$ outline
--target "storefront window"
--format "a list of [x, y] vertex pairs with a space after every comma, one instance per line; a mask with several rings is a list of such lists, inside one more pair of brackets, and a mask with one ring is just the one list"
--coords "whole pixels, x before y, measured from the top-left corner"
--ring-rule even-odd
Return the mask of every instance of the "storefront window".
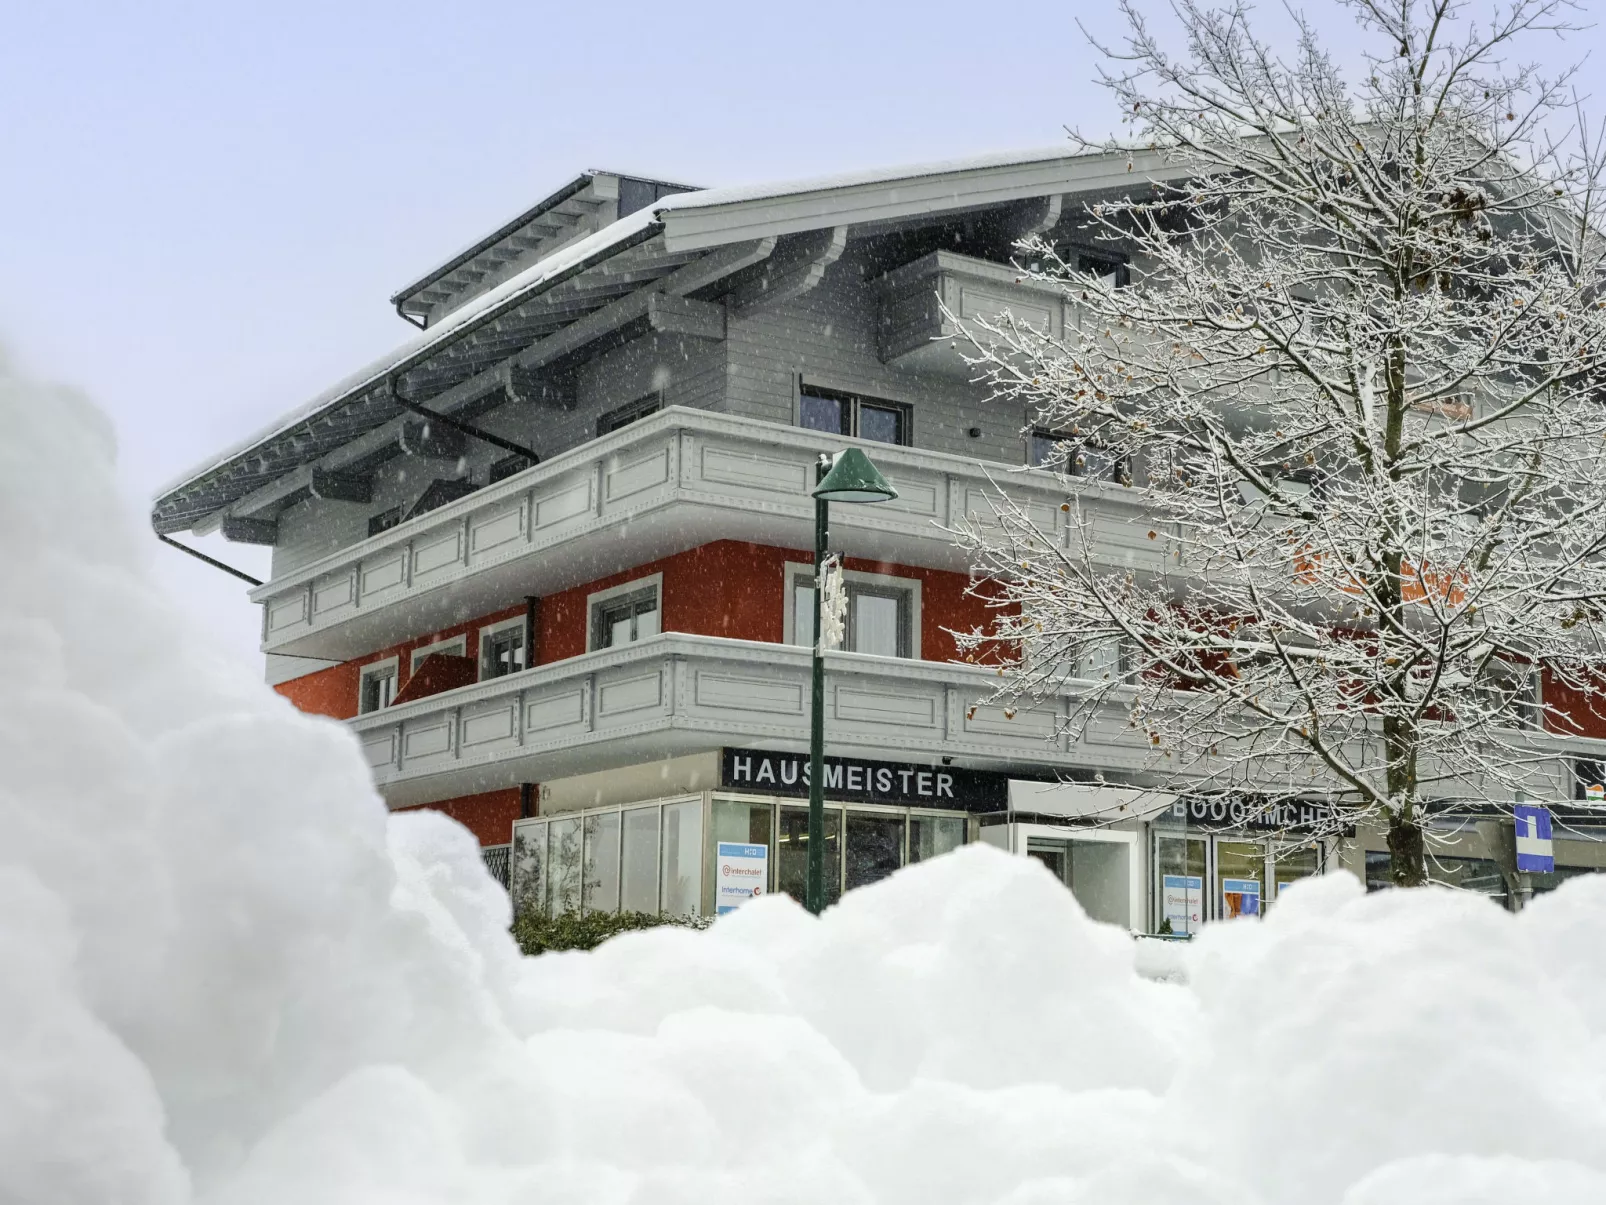
[[1222, 919], [1260, 915], [1265, 894], [1266, 878], [1265, 847], [1261, 842], [1217, 840], [1216, 848], [1219, 913]]
[[1507, 883], [1496, 862], [1488, 859], [1435, 857], [1430, 854], [1427, 866], [1429, 881], [1484, 894], [1497, 901], [1504, 907], [1509, 907]]
[[618, 910], [620, 891], [620, 849], [621, 813], [614, 811], [591, 814], [584, 819], [585, 865], [582, 895], [583, 907], [586, 912], [600, 911], [611, 912]]
[[514, 826], [510, 872], [512, 904], [515, 915], [524, 912], [544, 913], [546, 908], [546, 862], [547, 824]]
[[697, 915], [700, 911], [702, 846], [701, 837], [702, 805], [700, 799], [664, 805], [663, 812], [662, 866], [662, 912], [672, 916]]
[[1276, 849], [1274, 863], [1275, 899], [1280, 899], [1285, 888], [1290, 884], [1317, 874], [1321, 871], [1320, 848], [1313, 843], [1303, 847], [1280, 847]]
[[581, 820], [577, 817], [551, 821], [549, 828], [550, 835], [548, 872], [550, 885], [549, 912], [554, 915], [577, 910], [581, 907]]
[[903, 865], [905, 819], [903, 815], [862, 812], [850, 809], [846, 816], [845, 886], [849, 890], [871, 884], [892, 874]]
[[965, 843], [966, 829], [965, 817], [949, 816], [935, 816], [914, 814], [910, 816], [908, 844], [908, 861], [913, 864], [957, 849]]
[[[808, 847], [808, 809], [795, 807], [781, 807], [779, 814], [779, 827], [776, 846], [776, 888], [800, 902], [804, 901], [807, 873]], [[829, 906], [841, 897], [841, 810], [828, 807], [825, 811], [825, 903]]]
[[1205, 879], [1207, 871], [1206, 843], [1204, 839], [1161, 834], [1155, 837], [1155, 862], [1160, 898], [1156, 928], [1162, 934], [1185, 935], [1198, 932], [1205, 918]]
[[654, 806], [629, 810], [623, 812], [620, 906], [622, 910], [655, 913], [659, 910], [659, 844], [660, 808]]
[[713, 804], [713, 843], [726, 842], [770, 846], [773, 805], [735, 800], [716, 799]]
[[1563, 882], [1575, 877], [1600, 872], [1592, 868], [1585, 867], [1557, 865], [1552, 872], [1534, 872], [1529, 875], [1533, 893], [1537, 895], [1552, 891], [1561, 886]]

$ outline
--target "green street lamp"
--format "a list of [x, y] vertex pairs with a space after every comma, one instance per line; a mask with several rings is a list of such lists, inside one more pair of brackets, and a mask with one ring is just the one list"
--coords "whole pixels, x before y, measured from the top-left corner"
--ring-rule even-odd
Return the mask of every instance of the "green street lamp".
[[861, 449], [849, 448], [833, 456], [822, 454], [818, 460], [814, 491], [816, 536], [814, 562], [814, 634], [812, 668], [812, 703], [807, 860], [805, 907], [817, 916], [825, 906], [824, 877], [824, 697], [823, 624], [824, 586], [823, 565], [827, 554], [830, 502], [871, 503], [893, 500], [899, 496]]

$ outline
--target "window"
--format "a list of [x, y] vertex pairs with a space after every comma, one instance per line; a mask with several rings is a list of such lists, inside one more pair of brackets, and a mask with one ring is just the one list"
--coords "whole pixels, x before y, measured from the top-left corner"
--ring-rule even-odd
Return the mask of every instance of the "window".
[[590, 626], [588, 651], [620, 646], [660, 634], [660, 614], [661, 575], [653, 575], [648, 578], [592, 594], [589, 599]]
[[[845, 570], [847, 601], [845, 650], [881, 656], [910, 658], [917, 657], [916, 647], [920, 625], [920, 583], [915, 580]], [[788, 593], [786, 625], [791, 643], [808, 646], [813, 644], [814, 584], [812, 566], [789, 565], [791, 588]]]
[[410, 653], [410, 672], [416, 673], [425, 659], [431, 655], [440, 654], [461, 657], [466, 656], [466, 636], [460, 635], [455, 637], [415, 649]]
[[494, 484], [518, 473], [532, 466], [533, 462], [530, 457], [515, 453], [502, 458], [494, 462], [489, 468], [488, 479], [488, 484]]
[[370, 538], [375, 536], [398, 525], [402, 521], [403, 509], [398, 506], [389, 509], [371, 517], [368, 522], [367, 533]]
[[1075, 437], [1039, 428], [1028, 435], [1027, 446], [1028, 463], [1032, 466], [1079, 477], [1123, 483], [1129, 480], [1128, 459], [1104, 448], [1099, 440]]
[[398, 661], [393, 657], [364, 667], [360, 673], [359, 700], [359, 714], [366, 714], [380, 710], [390, 705], [397, 693]]
[[800, 392], [798, 422], [803, 428], [894, 444], [910, 444], [909, 408], [898, 403], [866, 398], [805, 385]]
[[[1116, 287], [1127, 287], [1130, 283], [1130, 269], [1125, 259], [1118, 254], [1106, 252], [1091, 252], [1078, 250], [1074, 252], [1074, 261], [1079, 272], [1088, 273], [1102, 277], [1112, 277]], [[1061, 257], [1071, 263], [1072, 254], [1068, 252]]]
[[525, 668], [524, 645], [524, 619], [520, 617], [482, 630], [480, 636], [480, 680], [487, 680], [518, 672]]
[[599, 437], [623, 428], [658, 411], [662, 405], [661, 393], [654, 392], [625, 406], [603, 414], [598, 420], [597, 433]]

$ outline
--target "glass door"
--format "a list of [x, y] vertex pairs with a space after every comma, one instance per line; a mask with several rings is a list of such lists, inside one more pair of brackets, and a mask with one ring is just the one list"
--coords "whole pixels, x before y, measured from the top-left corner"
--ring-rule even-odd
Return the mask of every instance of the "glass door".
[[[779, 809], [776, 849], [776, 889], [790, 895], [801, 904], [804, 900], [807, 880], [808, 844], [808, 808], [784, 806]], [[841, 809], [827, 806], [825, 810], [824, 887], [826, 905], [834, 904], [840, 898], [842, 877], [841, 836]]]
[[1154, 852], [1156, 903], [1154, 910], [1154, 929], [1160, 935], [1183, 936], [1198, 932], [1207, 917], [1208, 890], [1207, 841], [1203, 838], [1178, 834], [1156, 833]]
[[1266, 894], [1267, 873], [1267, 851], [1263, 841], [1219, 838], [1215, 839], [1215, 877], [1217, 885], [1215, 896], [1218, 918], [1223, 919], [1261, 915]]
[[1276, 846], [1273, 851], [1273, 901], [1281, 899], [1283, 892], [1289, 885], [1321, 873], [1323, 866], [1323, 850], [1320, 842], [1314, 839], [1304, 846]]

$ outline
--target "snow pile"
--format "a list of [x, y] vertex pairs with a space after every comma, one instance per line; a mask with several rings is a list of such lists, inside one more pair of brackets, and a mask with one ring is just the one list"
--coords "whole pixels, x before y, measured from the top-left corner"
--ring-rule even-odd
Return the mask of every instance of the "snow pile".
[[856, 893], [817, 923], [779, 897], [750, 905], [703, 934], [675, 930], [626, 935], [593, 954], [520, 959], [504, 934], [506, 904], [463, 830], [434, 815], [387, 818], [344, 728], [306, 717], [209, 656], [152, 588], [112, 486], [113, 441], [103, 419], [83, 400], [21, 381], [0, 366], [0, 1026], [0, 1200], [61, 1203], [569, 1202], [668, 1205], [721, 1202], [1386, 1205], [1606, 1201], [1605, 879], [1573, 884], [1514, 919], [1476, 898], [1428, 892], [1367, 897], [1343, 875], [1302, 885], [1264, 920], [1214, 928], [1187, 951], [1187, 985], [1140, 978], [1129, 938], [1091, 923], [1037, 864], [973, 848]]

